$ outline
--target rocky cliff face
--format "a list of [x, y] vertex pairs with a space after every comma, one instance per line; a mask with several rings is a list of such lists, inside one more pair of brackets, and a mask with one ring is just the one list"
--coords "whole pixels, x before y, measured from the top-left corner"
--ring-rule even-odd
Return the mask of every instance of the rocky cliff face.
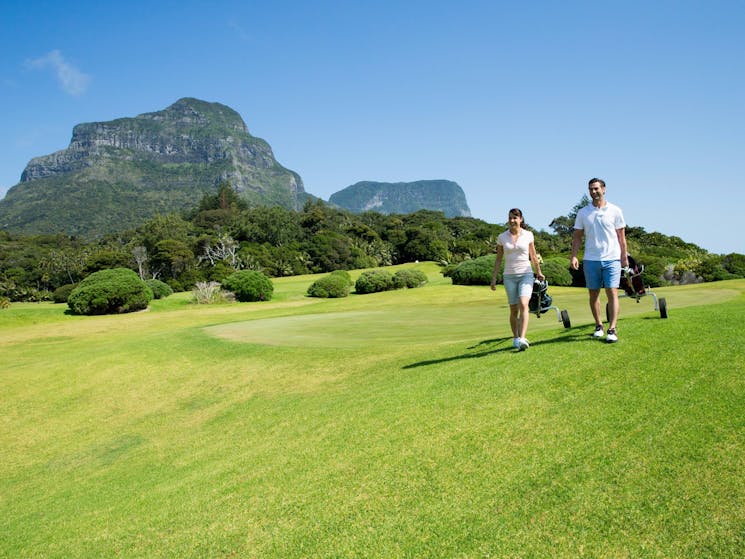
[[74, 234], [100, 234], [134, 226], [155, 214], [186, 209], [196, 205], [205, 193], [214, 192], [219, 183], [226, 180], [250, 202], [298, 209], [306, 197], [300, 176], [279, 165], [266, 141], [251, 136], [238, 112], [224, 105], [186, 98], [161, 111], [105, 122], [79, 124], [74, 127], [72, 139], [67, 149], [32, 159], [22, 174], [20, 183], [9, 190], [5, 199], [0, 201], [0, 228], [26, 233], [64, 232]]
[[329, 202], [347, 210], [357, 213], [368, 211], [374, 211], [385, 214], [405, 214], [424, 209], [444, 212], [446, 217], [471, 216], [464, 192], [457, 183], [445, 180], [424, 180], [407, 183], [387, 183], [366, 181], [357, 183], [335, 193], [330, 197]]

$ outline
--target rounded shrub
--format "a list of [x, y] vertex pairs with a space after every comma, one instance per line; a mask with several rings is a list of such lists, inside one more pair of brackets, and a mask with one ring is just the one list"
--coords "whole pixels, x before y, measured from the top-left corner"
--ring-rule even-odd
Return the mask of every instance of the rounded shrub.
[[70, 294], [67, 303], [73, 314], [92, 315], [126, 313], [145, 309], [153, 297], [152, 291], [134, 271], [126, 268], [117, 268], [98, 271], [86, 277]]
[[382, 270], [371, 270], [364, 272], [360, 275], [355, 283], [355, 291], [359, 294], [366, 294], [385, 291], [393, 289], [393, 277], [388, 271]]
[[235, 294], [236, 301], [244, 302], [267, 301], [272, 298], [273, 290], [273, 285], [270, 279], [261, 272], [252, 270], [240, 270], [232, 274], [223, 280], [222, 287], [228, 290]]
[[348, 297], [350, 290], [350, 283], [344, 276], [332, 273], [317, 280], [308, 288], [307, 292], [308, 296], [323, 298], [337, 298]]
[[52, 299], [54, 303], [66, 303], [69, 296], [72, 292], [77, 286], [77, 284], [67, 284], [61, 286], [54, 290], [52, 294]]
[[152, 291], [155, 299], [165, 298], [173, 294], [173, 289], [166, 283], [156, 279], [149, 279], [144, 281], [146, 284]]
[[570, 260], [562, 257], [552, 257], [544, 260], [544, 261], [541, 265], [541, 270], [549, 284], [549, 285], [562, 286], [571, 286], [573, 278], [570, 272]]
[[493, 273], [496, 257], [496, 255], [488, 255], [464, 261], [457, 265], [450, 273], [451, 280], [454, 285], [490, 285]]
[[421, 270], [407, 269], [403, 269], [397, 271], [393, 276], [393, 285], [395, 289], [408, 288], [415, 288], [420, 287], [427, 282], [427, 276]]
[[354, 284], [348, 271], [344, 270], [335, 270], [330, 273], [331, 277], [332, 276], [340, 277], [344, 279], [350, 287]]

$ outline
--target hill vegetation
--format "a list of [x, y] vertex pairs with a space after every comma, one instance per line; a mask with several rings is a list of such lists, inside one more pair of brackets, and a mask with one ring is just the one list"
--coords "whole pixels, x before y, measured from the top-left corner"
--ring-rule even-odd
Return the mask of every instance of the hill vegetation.
[[[189, 290], [198, 282], [221, 281], [238, 270], [256, 270], [275, 277], [379, 267], [415, 261], [436, 261], [448, 276], [457, 264], [494, 254], [496, 238], [507, 226], [503, 224], [492, 224], [470, 217], [447, 218], [442, 212], [423, 210], [409, 214], [351, 213], [318, 201], [308, 201], [299, 212], [278, 206], [250, 206], [227, 181], [213, 194], [205, 195], [197, 207], [188, 212], [157, 215], [139, 227], [91, 241], [75, 236], [25, 236], [0, 233], [0, 296], [10, 301], [51, 300], [53, 292], [62, 286], [79, 283], [85, 276], [102, 269], [125, 267], [135, 270], [142, 279], [159, 279], [176, 291]], [[632, 226], [626, 230], [630, 251], [645, 267], [645, 280], [648, 286], [723, 280], [745, 276], [745, 256], [739, 254], [715, 255], [678, 238]], [[567, 268], [571, 245], [571, 232], [560, 224], [573, 220], [571, 214], [558, 217], [552, 225], [554, 232], [534, 231], [536, 247], [558, 285], [584, 285], [581, 274], [569, 275]]]

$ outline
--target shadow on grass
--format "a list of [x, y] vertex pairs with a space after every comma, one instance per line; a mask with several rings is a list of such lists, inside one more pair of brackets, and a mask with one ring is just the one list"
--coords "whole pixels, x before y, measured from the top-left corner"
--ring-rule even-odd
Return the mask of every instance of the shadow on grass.
[[[479, 351], [438, 359], [427, 360], [418, 362], [403, 366], [402, 369], [408, 369], [432, 365], [466, 359], [480, 358], [499, 353], [522, 353], [512, 346], [512, 337], [483, 340], [472, 346], [466, 348], [470, 350], [477, 349], [482, 349]], [[587, 342], [598, 343], [597, 339], [594, 338], [591, 331], [586, 329], [582, 330], [566, 330], [561, 334], [552, 338], [544, 339], [539, 341], [531, 342], [531, 348], [541, 347], [559, 343], [568, 343]]]

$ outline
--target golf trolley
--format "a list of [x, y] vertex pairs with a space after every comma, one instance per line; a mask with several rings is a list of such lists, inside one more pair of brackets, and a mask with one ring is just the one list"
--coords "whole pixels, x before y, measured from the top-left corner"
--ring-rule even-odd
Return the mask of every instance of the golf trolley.
[[533, 286], [533, 291], [529, 301], [529, 311], [540, 318], [542, 314], [552, 309], [556, 311], [557, 315], [558, 321], [563, 323], [564, 328], [570, 328], [571, 324], [568, 312], [567, 310], [561, 310], [557, 307], [552, 305], [552, 298], [548, 293], [548, 283], [544, 278], [543, 282], [535, 278]]
[[[642, 274], [644, 270], [644, 266], [637, 263], [629, 254], [628, 259], [629, 266], [623, 270], [620, 281], [619, 292], [619, 297], [627, 297], [635, 299], [638, 304], [642, 296], [651, 295], [654, 300], [654, 310], [659, 312], [661, 318], [665, 319], [668, 317], [667, 312], [666, 298], [658, 298], [650, 288], [644, 285]], [[610, 321], [608, 304], [606, 306], [606, 316]]]

